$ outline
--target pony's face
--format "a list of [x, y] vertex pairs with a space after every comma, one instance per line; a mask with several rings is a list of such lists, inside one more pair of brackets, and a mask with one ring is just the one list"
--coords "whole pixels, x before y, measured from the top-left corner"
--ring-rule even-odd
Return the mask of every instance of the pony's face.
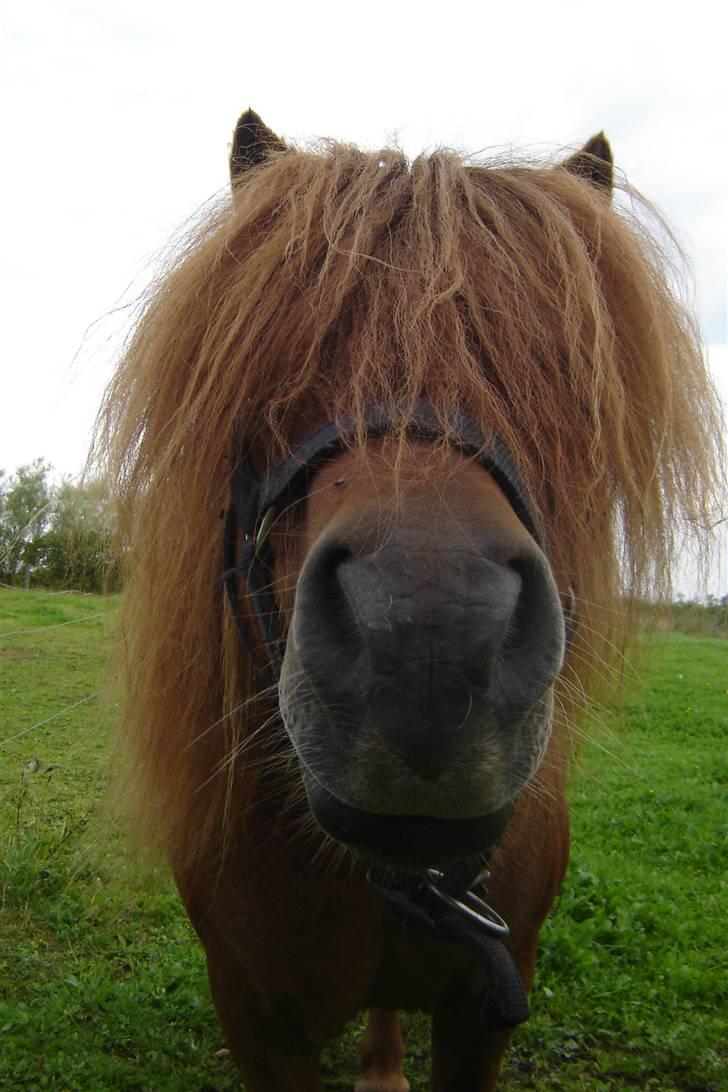
[[489, 473], [460, 453], [415, 441], [400, 453], [395, 485], [394, 454], [385, 441], [370, 441], [367, 462], [346, 451], [317, 472], [299, 516], [292, 513], [275, 534], [276, 582], [288, 629], [280, 687], [281, 716], [299, 758], [313, 814], [330, 834], [369, 857], [400, 866], [432, 864], [486, 848], [504, 829], [513, 799], [539, 766], [550, 735], [554, 683], [562, 665], [565, 638], [562, 605], [547, 559]]

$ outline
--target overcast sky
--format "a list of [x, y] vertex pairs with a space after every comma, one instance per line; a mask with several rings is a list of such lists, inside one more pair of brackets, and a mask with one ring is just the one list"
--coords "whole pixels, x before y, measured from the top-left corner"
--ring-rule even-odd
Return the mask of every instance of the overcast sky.
[[726, 88], [723, 34], [717, 31], [713, 0], [677, 5], [617, 1], [609, 4], [522, 1], [501, 12], [502, 4], [361, 3], [266, 4], [80, 0], [5, 1], [0, 17], [4, 163], [0, 183], [4, 219], [0, 264], [3, 311], [3, 380], [0, 389], [0, 466], [9, 469], [42, 455], [61, 473], [81, 469], [93, 417], [129, 318], [128, 303], [144, 288], [161, 250], [176, 228], [226, 183], [228, 142], [237, 113], [250, 104], [281, 134], [296, 141], [327, 135], [376, 148], [395, 138], [409, 155], [442, 144], [473, 152], [512, 145], [550, 152], [562, 146], [577, 146], [602, 127], [611, 141], [619, 169], [666, 213], [694, 264], [696, 310], [718, 379], [728, 397], [728, 355], [726, 351]]

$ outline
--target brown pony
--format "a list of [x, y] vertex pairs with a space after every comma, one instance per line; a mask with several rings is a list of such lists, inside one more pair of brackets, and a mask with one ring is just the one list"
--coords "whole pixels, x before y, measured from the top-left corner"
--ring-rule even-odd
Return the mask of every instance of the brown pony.
[[195, 232], [152, 294], [105, 402], [102, 445], [121, 492], [127, 569], [122, 648], [124, 785], [143, 843], [163, 849], [207, 956], [212, 993], [230, 1051], [250, 1092], [318, 1089], [320, 1047], [361, 1008], [371, 1009], [358, 1090], [406, 1090], [397, 1009], [432, 1012], [432, 1087], [438, 1091], [492, 1089], [514, 1024], [526, 1016], [518, 978], [531, 985], [539, 930], [563, 877], [569, 852], [564, 777], [572, 715], [619, 641], [627, 599], [661, 589], [680, 520], [705, 521], [714, 484], [717, 419], [695, 329], [679, 300], [663, 252], [627, 210], [614, 208], [612, 154], [602, 134], [560, 164], [482, 164], [442, 151], [409, 163], [397, 149], [370, 153], [331, 143], [313, 152], [287, 147], [249, 110], [237, 123], [231, 159], [232, 192]]

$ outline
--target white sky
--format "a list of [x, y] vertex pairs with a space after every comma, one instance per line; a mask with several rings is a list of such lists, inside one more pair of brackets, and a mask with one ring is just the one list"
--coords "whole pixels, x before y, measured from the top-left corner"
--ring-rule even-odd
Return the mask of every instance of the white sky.
[[610, 139], [619, 169], [667, 214], [694, 265], [696, 308], [720, 386], [728, 401], [728, 354], [726, 350], [726, 90], [724, 36], [717, 27], [713, 0], [683, 4], [522, 1], [508, 6], [484, 3], [434, 4], [373, 0], [357, 5], [310, 0], [307, 4], [88, 0], [6, 0], [0, 15], [0, 93], [5, 109], [0, 197], [4, 218], [0, 256], [4, 355], [0, 402], [0, 466], [9, 470], [37, 456], [45, 456], [60, 473], [81, 468], [96, 407], [114, 362], [129, 312], [117, 310], [144, 287], [159, 251], [177, 227], [226, 182], [228, 141], [237, 114], [251, 104], [280, 135], [297, 140], [327, 135], [378, 148], [395, 137], [409, 155], [441, 143], [470, 151], [512, 145], [550, 151], [565, 145], [577, 146], [602, 127]]

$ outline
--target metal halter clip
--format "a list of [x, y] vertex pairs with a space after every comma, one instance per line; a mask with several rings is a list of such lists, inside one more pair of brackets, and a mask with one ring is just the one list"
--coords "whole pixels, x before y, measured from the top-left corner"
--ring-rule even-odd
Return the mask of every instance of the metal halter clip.
[[455, 897], [437, 885], [444, 877], [443, 873], [435, 869], [427, 869], [420, 878], [423, 886], [445, 906], [458, 912], [488, 933], [501, 939], [507, 938], [510, 934], [509, 927], [498, 913], [470, 890], [466, 890], [461, 896]]

